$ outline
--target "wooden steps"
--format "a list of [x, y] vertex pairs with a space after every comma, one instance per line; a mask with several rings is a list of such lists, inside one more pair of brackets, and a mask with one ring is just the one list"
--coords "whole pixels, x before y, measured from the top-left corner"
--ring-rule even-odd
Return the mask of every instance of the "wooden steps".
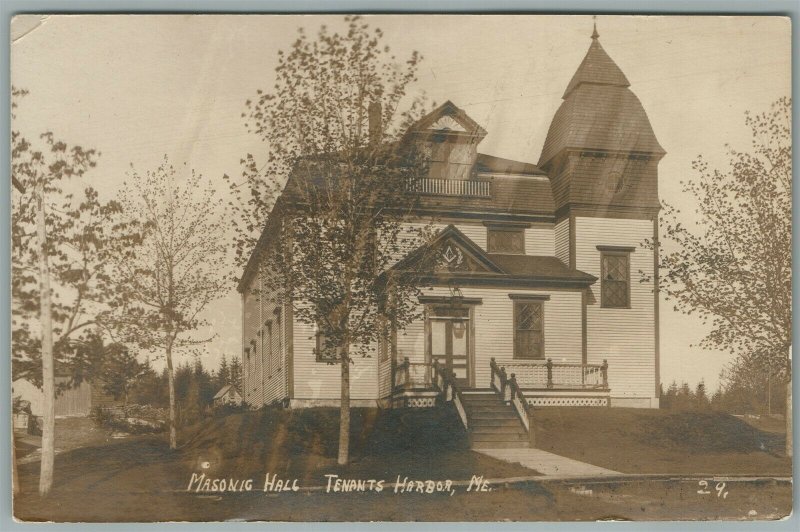
[[512, 405], [504, 403], [493, 390], [465, 390], [462, 394], [465, 410], [468, 418], [471, 447], [487, 449], [496, 448], [529, 448], [529, 436]]

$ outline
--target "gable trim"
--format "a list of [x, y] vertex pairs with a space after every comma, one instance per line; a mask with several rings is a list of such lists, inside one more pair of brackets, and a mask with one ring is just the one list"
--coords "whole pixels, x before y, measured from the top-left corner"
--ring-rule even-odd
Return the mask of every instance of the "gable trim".
[[[491, 260], [483, 250], [479, 246], [452, 224], [450, 224], [438, 233], [437, 235], [431, 242], [424, 244], [407, 255], [391, 268], [393, 270], [401, 270], [406, 265], [414, 261], [423, 253], [425, 249], [435, 248], [448, 239], [451, 239], [468, 253], [470, 257], [487, 269], [483, 274], [504, 274], [505, 272]], [[481, 273], [473, 272], [479, 275]]]

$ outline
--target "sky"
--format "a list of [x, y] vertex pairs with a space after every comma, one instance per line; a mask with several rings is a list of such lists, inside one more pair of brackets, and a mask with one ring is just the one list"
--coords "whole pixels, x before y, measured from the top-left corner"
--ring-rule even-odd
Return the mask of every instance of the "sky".
[[[213, 181], [240, 173], [239, 159], [249, 153], [263, 158], [266, 147], [244, 126], [245, 101], [272, 86], [278, 50], [290, 47], [299, 26], [313, 33], [323, 23], [334, 29], [342, 27], [342, 16], [187, 15], [21, 16], [12, 20], [11, 83], [30, 92], [17, 111], [14, 127], [31, 136], [52, 130], [59, 139], [101, 151], [100, 163], [85, 178], [107, 198], [113, 196], [133, 164], [138, 171], [156, 167], [166, 154], [174, 164], [185, 162]], [[625, 73], [648, 115], [658, 140], [667, 152], [659, 167], [660, 198], [684, 210], [691, 224], [693, 200], [681, 192], [680, 181], [692, 178], [691, 161], [701, 154], [714, 166], [726, 168], [725, 145], [747, 150], [751, 137], [744, 123], [744, 111], [763, 112], [778, 98], [791, 95], [790, 19], [783, 17], [598, 16], [597, 26], [602, 46]], [[536, 164], [550, 123], [568, 83], [589, 47], [593, 21], [590, 16], [384, 15], [367, 17], [370, 24], [384, 29], [384, 40], [401, 60], [417, 49], [424, 57], [414, 91], [423, 92], [434, 102], [452, 101], [489, 132], [479, 147], [480, 152]], [[696, 347], [708, 330], [694, 318], [683, 316], [661, 301], [661, 375], [666, 386], [674, 379], [695, 384], [702, 378], [710, 390], [717, 388], [719, 373], [731, 355]], [[204, 364], [215, 368], [222, 353], [240, 354], [240, 299], [233, 286], [229, 295], [211, 305], [206, 317], [216, 337], [201, 356]]]

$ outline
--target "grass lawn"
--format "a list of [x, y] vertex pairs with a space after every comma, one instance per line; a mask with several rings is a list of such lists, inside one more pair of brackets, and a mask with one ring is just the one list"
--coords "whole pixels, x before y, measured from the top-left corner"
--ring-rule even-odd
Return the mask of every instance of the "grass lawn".
[[[734, 416], [715, 412], [673, 412], [661, 410], [617, 408], [539, 408], [535, 413], [537, 447], [578, 460], [625, 473], [706, 474], [729, 475], [792, 476], [791, 460], [782, 453], [786, 433], [762, 430]], [[777, 430], [776, 423], [769, 428]]]
[[[459, 420], [451, 409], [401, 410], [354, 409], [351, 435], [352, 463], [343, 469], [336, 465], [338, 411], [331, 409], [284, 410], [268, 409], [207, 420], [180, 433], [181, 449], [170, 452], [164, 435], [148, 435], [100, 441], [92, 432], [90, 446], [64, 451], [57, 455], [54, 488], [45, 500], [37, 495], [38, 461], [19, 466], [22, 492], [15, 497], [15, 517], [30, 521], [209, 521], [230, 520], [329, 521], [446, 521], [656, 519], [732, 519], [775, 518], [786, 514], [791, 505], [791, 485], [744, 481], [728, 487], [728, 498], [698, 495], [696, 482], [603, 482], [585, 486], [592, 492], [576, 492], [570, 483], [532, 482], [520, 485], [494, 485], [490, 491], [475, 493], [460, 487], [452, 493], [397, 494], [390, 487], [379, 493], [339, 493], [309, 492], [265, 493], [261, 491], [266, 471], [286, 479], [296, 478], [301, 487], [325, 484], [326, 472], [357, 479], [381, 478], [393, 483], [398, 474], [416, 479], [469, 479], [474, 473], [491, 478], [530, 475], [537, 473], [469, 451]], [[624, 471], [648, 464], [644, 454], [655, 455], [670, 473], [687, 459], [696, 465], [737, 457], [750, 468], [755, 464], [745, 442], [731, 443], [732, 436], [720, 428], [715, 439], [729, 443], [712, 445], [709, 438], [701, 439], [705, 455], [688, 455], [679, 444], [679, 435], [664, 436], [665, 429], [689, 430], [662, 412], [595, 409], [539, 409], [540, 442], [558, 452]], [[202, 472], [216, 478], [253, 478], [254, 490], [248, 493], [197, 494], [185, 491], [192, 474]], [[616, 419], [615, 429], [597, 430]], [[788, 462], [761, 452], [781, 465]], [[707, 470], [687, 467], [692, 474]], [[610, 463], [602, 463], [603, 452]]]
[[[261, 493], [266, 473], [285, 479], [296, 479], [299, 487], [326, 485], [328, 473], [354, 479], [395, 481], [398, 475], [417, 480], [469, 480], [473, 474], [489, 478], [535, 475], [535, 471], [469, 451], [465, 432], [453, 408], [380, 410], [372, 408], [353, 408], [351, 415], [351, 463], [343, 467], [336, 465], [338, 437], [338, 410], [327, 408], [293, 410], [269, 409], [214, 418], [182, 431], [179, 438], [180, 448], [174, 452], [168, 449], [165, 435], [137, 436], [62, 452], [57, 455], [54, 487], [50, 497], [44, 501], [37, 496], [38, 462], [19, 465], [22, 494], [15, 501], [15, 514], [18, 518], [32, 520], [64, 519], [93, 521], [135, 519], [192, 519], [204, 499], [186, 492], [192, 473], [204, 473], [210, 478], [251, 479], [260, 501], [269, 495]], [[252, 495], [236, 494], [236, 508], [252, 500]], [[215, 518], [202, 513], [204, 519]]]

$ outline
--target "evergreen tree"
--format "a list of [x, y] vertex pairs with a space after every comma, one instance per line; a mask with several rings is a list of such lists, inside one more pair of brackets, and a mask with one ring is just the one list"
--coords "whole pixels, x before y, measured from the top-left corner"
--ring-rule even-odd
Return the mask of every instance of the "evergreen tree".
[[684, 411], [689, 410], [693, 407], [694, 399], [692, 390], [687, 382], [683, 382], [678, 390], [678, 393], [676, 399], [675, 409], [680, 411]]
[[708, 409], [709, 405], [709, 400], [706, 391], [705, 385], [703, 380], [701, 379], [699, 383], [697, 384], [694, 395], [696, 408], [700, 410], [704, 410]]
[[218, 371], [216, 377], [215, 388], [216, 386], [217, 391], [226, 385], [231, 383], [229, 368], [225, 354], [223, 353]]
[[243, 393], [242, 384], [242, 366], [238, 357], [234, 355], [231, 360], [230, 368], [229, 373], [229, 383], [234, 385], [234, 386], [240, 394]]

